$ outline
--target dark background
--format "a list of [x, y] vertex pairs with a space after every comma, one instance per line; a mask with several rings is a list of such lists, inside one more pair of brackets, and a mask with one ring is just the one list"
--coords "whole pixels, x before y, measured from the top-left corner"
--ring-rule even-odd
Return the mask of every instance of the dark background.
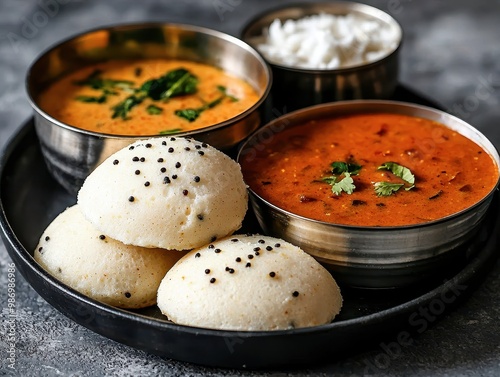
[[[16, 273], [16, 370], [8, 369], [8, 349], [4, 336], [7, 329], [7, 289], [2, 288], [0, 295], [2, 306], [2, 326], [0, 330], [0, 375], [39, 376], [161, 375], [174, 376], [319, 376], [323, 375], [354, 376], [367, 374], [381, 376], [500, 376], [500, 266], [498, 262], [475, 293], [466, 301], [417, 337], [412, 338], [412, 344], [390, 352], [382, 343], [351, 357], [301, 369], [263, 372], [209, 369], [174, 361], [167, 361], [108, 340], [72, 322], [47, 304], [21, 277]], [[401, 58], [401, 83], [434, 100], [446, 109], [480, 129], [499, 149], [500, 140], [500, 0], [455, 0], [380, 0], [365, 2], [388, 12], [400, 22], [405, 32]], [[237, 35], [247, 21], [262, 11], [289, 2], [274, 0], [232, 0], [110, 1], [48, 0], [36, 1], [0, 0], [0, 147], [4, 147], [8, 140], [32, 114], [24, 88], [24, 77], [29, 64], [44, 50], [62, 39], [94, 27], [124, 22], [159, 21], [197, 24]], [[0, 242], [0, 287], [7, 287], [8, 265], [12, 262]]]

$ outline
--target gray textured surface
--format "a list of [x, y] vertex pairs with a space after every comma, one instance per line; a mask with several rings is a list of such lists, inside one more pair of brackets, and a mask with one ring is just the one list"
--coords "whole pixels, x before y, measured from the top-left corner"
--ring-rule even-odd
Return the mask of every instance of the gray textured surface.
[[[255, 373], [244, 371], [208, 369], [184, 363], [162, 359], [108, 340], [72, 322], [50, 306], [16, 272], [15, 277], [15, 369], [9, 368], [7, 334], [10, 329], [7, 296], [8, 267], [11, 262], [4, 246], [0, 243], [0, 302], [2, 306], [2, 326], [0, 330], [0, 375], [35, 376], [143, 376], [156, 375], [179, 376], [314, 376], [325, 375], [354, 376], [366, 374], [384, 376], [500, 376], [500, 266], [498, 262], [474, 295], [434, 326], [413, 340], [412, 345], [389, 357], [380, 346], [349, 358], [306, 369]], [[405, 31], [405, 41], [402, 53], [401, 81], [435, 99], [456, 114], [475, 125], [500, 148], [500, 0], [457, 1], [429, 0], [380, 0], [367, 2], [392, 13], [401, 23]], [[24, 90], [24, 75], [29, 64], [41, 51], [65, 37], [93, 27], [112, 23], [149, 20], [193, 23], [237, 34], [244, 22], [263, 10], [284, 2], [276, 0], [259, 1], [253, 0], [104, 1], [48, 0], [36, 1], [2, 0], [0, 6], [0, 146], [4, 146], [8, 139], [31, 114]]]

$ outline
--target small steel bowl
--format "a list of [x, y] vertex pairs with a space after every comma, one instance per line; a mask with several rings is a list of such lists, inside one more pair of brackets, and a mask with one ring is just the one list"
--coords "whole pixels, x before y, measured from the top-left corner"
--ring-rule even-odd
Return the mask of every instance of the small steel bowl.
[[272, 79], [272, 74], [270, 68], [258, 53], [249, 45], [234, 37], [214, 30], [189, 25], [149, 23], [116, 26], [89, 31], [66, 40], [45, 52], [29, 68], [26, 81], [27, 92], [31, 105], [35, 111], [34, 119], [35, 127], [48, 168], [57, 181], [71, 193], [76, 194], [87, 175], [108, 156], [136, 140], [154, 136], [128, 136], [105, 134], [87, 131], [64, 123], [46, 113], [38, 104], [38, 97], [47, 86], [59, 78], [80, 68], [111, 59], [174, 58], [199, 62], [215, 66], [246, 80], [258, 93], [259, 99], [253, 106], [244, 112], [226, 121], [200, 129], [176, 134], [176, 136], [189, 136], [208, 143], [228, 153], [235, 149], [236, 145], [261, 125], [260, 109], [270, 90]]
[[[249, 188], [251, 205], [258, 222], [264, 233], [284, 239], [300, 247], [320, 261], [331, 270], [338, 281], [349, 286], [364, 288], [396, 288], [408, 286], [441, 276], [469, 258], [474, 251], [469, 248], [470, 241], [479, 231], [499, 183], [498, 181], [494, 189], [481, 201], [460, 212], [435, 221], [406, 226], [388, 227], [370, 227], [342, 225], [313, 220], [288, 212], [265, 200]], [[339, 101], [338, 102], [314, 106], [286, 114], [272, 121], [259, 129], [242, 145], [237, 158], [239, 162], [249, 158], [254, 158], [256, 151], [261, 150], [279, 132], [311, 120], [352, 114], [369, 113], [394, 113], [424, 118], [436, 121], [470, 139], [482, 147], [500, 167], [500, 157], [494, 145], [474, 127], [459, 119], [442, 111], [418, 105], [400, 102], [376, 100]]]
[[389, 99], [397, 86], [399, 69], [399, 52], [403, 37], [402, 29], [396, 20], [388, 14], [374, 7], [360, 3], [340, 2], [308, 3], [290, 5], [266, 12], [251, 20], [243, 29], [241, 33], [241, 38], [258, 50], [258, 45], [263, 41], [263, 33], [276, 18], [282, 21], [290, 19], [294, 20], [321, 13], [340, 15], [353, 14], [370, 19], [374, 19], [387, 25], [399, 36], [397, 47], [381, 59], [361, 65], [335, 69], [305, 69], [281, 64], [268, 60], [273, 72], [273, 86], [271, 92], [273, 104], [282, 113], [312, 105], [340, 100], [363, 99]]

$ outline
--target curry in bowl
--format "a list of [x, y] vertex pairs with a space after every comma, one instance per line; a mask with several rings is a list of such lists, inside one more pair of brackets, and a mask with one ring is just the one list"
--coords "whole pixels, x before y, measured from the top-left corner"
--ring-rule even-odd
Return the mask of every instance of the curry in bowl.
[[381, 227], [403, 226], [429, 222], [450, 216], [476, 204], [492, 192], [499, 179], [499, 168], [490, 154], [480, 146], [460, 133], [433, 120], [407, 115], [382, 112], [372, 113], [348, 114], [306, 121], [283, 130], [275, 123], [275, 132], [260, 138], [260, 142], [251, 147], [247, 145], [239, 160], [247, 183], [253, 192], [266, 201], [286, 211], [310, 219], [342, 225]]
[[110, 60], [82, 68], [58, 80], [48, 87], [39, 97], [39, 106], [51, 116], [66, 124], [89, 131], [106, 134], [119, 135], [145, 135], [170, 134], [195, 130], [223, 122], [240, 114], [253, 106], [260, 97], [252, 86], [242, 79], [211, 65], [178, 59], [150, 59], [135, 60]]

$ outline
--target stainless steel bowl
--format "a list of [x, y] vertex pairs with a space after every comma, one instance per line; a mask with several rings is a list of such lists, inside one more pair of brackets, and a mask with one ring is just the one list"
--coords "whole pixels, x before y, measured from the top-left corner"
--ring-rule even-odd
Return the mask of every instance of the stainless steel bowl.
[[[442, 276], [442, 272], [450, 269], [474, 251], [468, 248], [468, 242], [480, 229], [495, 192], [495, 188], [481, 201], [463, 211], [439, 220], [410, 226], [388, 227], [360, 227], [334, 224], [309, 219], [284, 210], [267, 201], [250, 189], [250, 200], [258, 221], [265, 234], [279, 237], [299, 246], [312, 255], [334, 272], [334, 276], [340, 281], [351, 286], [367, 288], [389, 288], [407, 286], [437, 276]], [[500, 157], [492, 143], [474, 127], [451, 115], [435, 109], [401, 102], [369, 100], [367, 101], [346, 101], [314, 106], [287, 114], [272, 121], [254, 133], [242, 146], [238, 155], [238, 161], [254, 158], [256, 152], [272, 140], [273, 136], [281, 131], [314, 119], [361, 113], [394, 113], [424, 118], [436, 121], [474, 141], [488, 152], [500, 168]]]
[[150, 23], [118, 26], [93, 30], [68, 39], [45, 52], [33, 63], [28, 72], [26, 83], [29, 100], [35, 112], [34, 121], [44, 157], [50, 171], [57, 181], [71, 193], [76, 193], [89, 173], [109, 155], [138, 139], [143, 139], [149, 136], [125, 136], [104, 134], [86, 131], [64, 123], [52, 117], [38, 106], [38, 96], [51, 83], [61, 77], [80, 68], [110, 59], [173, 58], [189, 60], [213, 65], [244, 79], [256, 89], [260, 99], [252, 107], [239, 115], [224, 122], [197, 130], [176, 134], [180, 136], [189, 136], [208, 143], [221, 150], [228, 151], [261, 125], [260, 109], [268, 94], [271, 86], [272, 76], [269, 66], [253, 48], [236, 38], [223, 33], [205, 28], [187, 25]]
[[268, 61], [272, 68], [273, 76], [273, 87], [271, 93], [274, 106], [282, 112], [293, 110], [317, 104], [340, 100], [363, 99], [387, 99], [391, 97], [398, 83], [399, 61], [399, 52], [403, 37], [402, 29], [395, 19], [388, 14], [374, 7], [360, 3], [335, 1], [336, 2], [308, 3], [287, 6], [263, 13], [252, 20], [245, 26], [241, 34], [242, 39], [256, 48], [262, 40], [263, 31], [276, 19], [283, 21], [290, 19], [295, 20], [308, 16], [323, 13], [338, 15], [354, 14], [364, 17], [377, 20], [389, 26], [399, 37], [397, 48], [381, 59], [367, 64], [330, 70], [326, 69], [304, 69], [287, 66]]

